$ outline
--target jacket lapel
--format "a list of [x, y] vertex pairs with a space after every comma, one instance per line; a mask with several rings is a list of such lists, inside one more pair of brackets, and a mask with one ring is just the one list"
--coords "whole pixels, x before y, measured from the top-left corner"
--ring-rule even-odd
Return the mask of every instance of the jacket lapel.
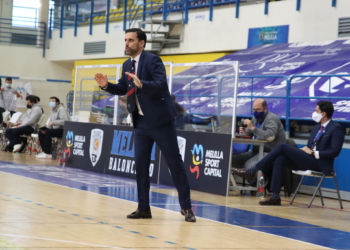
[[140, 59], [138, 64], [137, 75], [136, 73], [137, 77], [141, 78], [140, 77], [140, 74], [142, 66], [143, 66], [143, 62], [144, 56], [145, 55], [144, 51], [142, 51], [140, 57]]
[[331, 119], [330, 121], [326, 127], [325, 128], [324, 133], [322, 133], [319, 139], [319, 142], [321, 140], [323, 135], [327, 133], [327, 131], [331, 131], [332, 129], [333, 122]]

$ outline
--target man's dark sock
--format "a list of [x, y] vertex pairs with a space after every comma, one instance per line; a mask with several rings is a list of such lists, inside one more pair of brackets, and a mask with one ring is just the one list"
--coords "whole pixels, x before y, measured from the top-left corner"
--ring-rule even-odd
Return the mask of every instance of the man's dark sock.
[[271, 199], [275, 200], [280, 199], [279, 193], [277, 193], [273, 192], [271, 198]]

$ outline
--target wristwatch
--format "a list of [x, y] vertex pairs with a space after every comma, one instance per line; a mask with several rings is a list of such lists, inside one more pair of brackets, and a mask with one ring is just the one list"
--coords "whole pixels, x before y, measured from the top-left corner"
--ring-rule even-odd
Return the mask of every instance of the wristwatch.
[[315, 152], [313, 151], [312, 150], [311, 155], [315, 157]]

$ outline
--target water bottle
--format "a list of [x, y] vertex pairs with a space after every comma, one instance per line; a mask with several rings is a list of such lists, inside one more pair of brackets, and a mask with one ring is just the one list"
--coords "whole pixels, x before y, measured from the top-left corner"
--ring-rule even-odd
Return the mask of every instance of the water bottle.
[[257, 197], [260, 197], [258, 198], [263, 199], [265, 194], [265, 182], [263, 174], [262, 176], [261, 174], [258, 180], [257, 189]]
[[66, 163], [66, 155], [67, 153], [63, 151], [61, 152], [60, 161], [60, 166], [65, 167]]
[[38, 141], [32, 141], [32, 155], [37, 155], [38, 153], [38, 147], [39, 149]]
[[25, 152], [26, 154], [31, 155], [32, 153], [32, 149], [33, 141], [31, 140], [30, 139], [27, 143], [27, 148]]

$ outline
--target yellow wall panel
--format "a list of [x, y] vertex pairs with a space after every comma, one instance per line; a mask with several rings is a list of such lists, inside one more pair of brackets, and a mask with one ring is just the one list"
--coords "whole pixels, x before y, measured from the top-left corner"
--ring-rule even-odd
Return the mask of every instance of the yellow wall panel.
[[[210, 62], [222, 57], [229, 53], [207, 53], [205, 54], [200, 54], [178, 55], [170, 55], [160, 56], [163, 62], [184, 63], [203, 62]], [[110, 82], [115, 82], [115, 76], [116, 72], [115, 68], [93, 68], [89, 69], [82, 69], [84, 70], [79, 69], [78, 76], [80, 78], [85, 78], [83, 77], [89, 78], [93, 77], [95, 73], [99, 72], [112, 77], [108, 79], [112, 81]], [[117, 64], [121, 64], [128, 58], [126, 57], [122, 58], [106, 59], [91, 60], [87, 60], [75, 61], [74, 66], [90, 65], [104, 65]], [[75, 67], [72, 72], [72, 89], [74, 88], [75, 74]], [[178, 69], [174, 68], [174, 74], [184, 70], [184, 67], [179, 67]], [[168, 72], [168, 68], [166, 67], [166, 68]]]

